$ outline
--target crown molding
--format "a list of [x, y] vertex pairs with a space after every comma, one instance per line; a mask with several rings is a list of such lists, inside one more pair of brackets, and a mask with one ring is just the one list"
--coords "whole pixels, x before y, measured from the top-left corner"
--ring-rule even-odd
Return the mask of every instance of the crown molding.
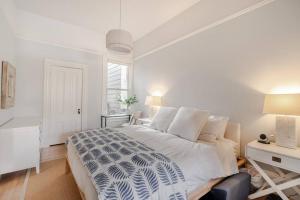
[[33, 42], [46, 45], [57, 47], [73, 50], [88, 53], [98, 55], [102, 55], [106, 54], [106, 51], [104, 50], [96, 51], [98, 50], [91, 50], [77, 47], [66, 45], [61, 44], [53, 42], [38, 40], [29, 38], [16, 34], [15, 33], [15, 37], [22, 40]]
[[141, 55], [134, 58], [134, 61], [136, 61], [147, 56], [166, 48], [175, 44], [179, 42], [187, 39], [202, 32], [206, 31], [223, 24], [227, 22], [237, 18], [243, 15], [253, 11], [271, 3], [277, 0], [265, 0], [258, 3], [240, 11], [228, 16], [213, 23], [206, 26], [200, 28], [190, 33], [180, 37], [176, 39], [166, 43], [147, 52]]

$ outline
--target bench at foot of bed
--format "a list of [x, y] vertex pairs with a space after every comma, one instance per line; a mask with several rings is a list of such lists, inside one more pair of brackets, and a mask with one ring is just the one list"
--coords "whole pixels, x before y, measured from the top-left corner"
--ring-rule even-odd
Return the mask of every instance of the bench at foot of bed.
[[217, 185], [213, 187], [211, 191], [205, 196], [200, 200], [247, 200], [250, 190], [250, 175], [247, 173], [240, 173], [235, 175], [234, 175], [226, 179]]

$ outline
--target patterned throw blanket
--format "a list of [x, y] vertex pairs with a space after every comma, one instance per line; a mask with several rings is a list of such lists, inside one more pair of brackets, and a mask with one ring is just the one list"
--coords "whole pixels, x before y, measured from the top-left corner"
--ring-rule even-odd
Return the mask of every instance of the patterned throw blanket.
[[145, 200], [143, 199], [184, 200], [188, 198], [184, 186], [185, 179], [183, 173], [177, 164], [164, 155], [139, 142], [115, 129], [110, 129], [106, 129], [92, 130], [78, 133], [70, 137], [69, 141], [75, 148], [83, 164], [87, 169], [98, 194], [98, 198], [104, 200], [116, 200], [121, 199], [125, 200], [138, 199]]

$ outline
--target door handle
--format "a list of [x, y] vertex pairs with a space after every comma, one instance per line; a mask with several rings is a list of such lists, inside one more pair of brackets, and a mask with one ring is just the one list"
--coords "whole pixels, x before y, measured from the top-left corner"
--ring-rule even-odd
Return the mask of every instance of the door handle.
[[81, 109], [77, 109], [77, 113], [80, 114], [81, 114]]

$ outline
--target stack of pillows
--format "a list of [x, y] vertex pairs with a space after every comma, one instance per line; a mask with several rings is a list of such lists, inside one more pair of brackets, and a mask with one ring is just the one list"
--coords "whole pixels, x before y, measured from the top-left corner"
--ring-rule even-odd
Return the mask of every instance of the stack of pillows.
[[228, 117], [214, 116], [210, 116], [208, 111], [199, 110], [198, 108], [180, 107], [179, 109], [172, 107], [161, 107], [154, 117], [150, 127], [154, 129], [172, 134], [190, 141], [195, 142], [198, 140], [202, 140], [210, 142], [220, 139], [224, 139], [224, 137], [229, 118]]

